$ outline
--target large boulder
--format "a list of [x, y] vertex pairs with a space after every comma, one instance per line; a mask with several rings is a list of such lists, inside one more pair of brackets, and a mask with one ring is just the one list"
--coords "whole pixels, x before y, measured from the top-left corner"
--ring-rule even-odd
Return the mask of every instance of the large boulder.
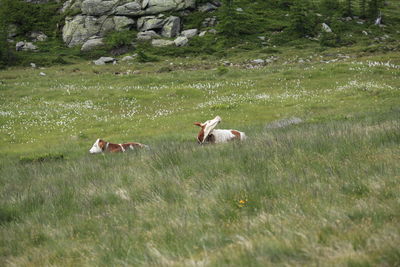
[[153, 45], [151, 46], [160, 47], [170, 46], [175, 44], [174, 41], [162, 39], [153, 39], [151, 43]]
[[134, 22], [132, 19], [124, 17], [109, 17], [105, 15], [100, 17], [78, 15], [74, 17], [66, 19], [66, 23], [63, 29], [63, 39], [66, 44], [71, 47], [85, 43], [89, 39], [94, 36], [104, 37], [107, 33], [115, 30], [120, 31], [130, 27]]
[[81, 51], [85, 52], [90, 51], [96, 48], [100, 47], [104, 45], [103, 38], [92, 38], [94, 39], [90, 39], [83, 44], [81, 48]]
[[136, 2], [130, 2], [123, 5], [119, 6], [115, 8], [115, 13], [116, 15], [135, 16], [142, 15], [145, 13], [142, 9], [142, 7], [140, 3]]
[[143, 17], [140, 17], [137, 22], [137, 29], [140, 31], [146, 31], [156, 29], [160, 29], [163, 27], [164, 23], [164, 19], [162, 18], [158, 18], [154, 16], [147, 16]]
[[185, 30], [181, 32], [181, 35], [187, 37], [189, 39], [193, 37], [198, 35], [198, 30], [196, 29], [187, 29], [189, 30]]
[[181, 36], [177, 37], [174, 41], [175, 45], [179, 47], [180, 46], [185, 46], [188, 42], [189, 41], [187, 37], [183, 36]]
[[132, 27], [135, 23], [136, 22], [132, 19], [128, 17], [124, 16], [114, 16], [113, 20], [115, 25], [115, 29], [116, 31], [120, 31], [128, 29]]
[[37, 51], [37, 47], [30, 42], [22, 41], [17, 43], [16, 44], [16, 51]]
[[174, 37], [178, 35], [180, 31], [180, 26], [181, 22], [179, 17], [173, 16], [169, 16], [165, 21], [162, 30], [161, 35], [169, 38]]
[[82, 14], [94, 16], [100, 16], [111, 13], [113, 9], [114, 5], [119, 1], [113, 1], [93, 0], [86, 0], [82, 2], [81, 8]]

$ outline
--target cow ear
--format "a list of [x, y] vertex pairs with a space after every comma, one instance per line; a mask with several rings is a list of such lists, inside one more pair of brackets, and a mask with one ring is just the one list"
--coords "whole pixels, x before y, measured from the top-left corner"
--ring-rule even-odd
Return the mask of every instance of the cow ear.
[[105, 142], [101, 139], [99, 139], [98, 146], [102, 149], [104, 146]]
[[202, 127], [201, 123], [199, 122], [195, 122], [194, 125], [196, 125], [200, 127]]

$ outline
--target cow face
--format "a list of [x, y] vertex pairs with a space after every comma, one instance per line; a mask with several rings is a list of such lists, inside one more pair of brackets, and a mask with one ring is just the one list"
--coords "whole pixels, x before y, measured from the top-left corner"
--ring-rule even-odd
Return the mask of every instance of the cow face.
[[105, 143], [103, 140], [99, 139], [97, 139], [95, 143], [94, 143], [92, 147], [89, 151], [91, 154], [102, 153], [103, 151], [103, 150]]

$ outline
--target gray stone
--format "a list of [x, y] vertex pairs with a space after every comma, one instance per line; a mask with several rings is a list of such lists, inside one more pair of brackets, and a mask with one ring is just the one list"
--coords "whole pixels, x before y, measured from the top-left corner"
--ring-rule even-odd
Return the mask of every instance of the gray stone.
[[151, 42], [152, 46], [159, 47], [161, 47], [173, 45], [175, 44], [174, 41], [162, 39], [153, 39]]
[[81, 9], [82, 13], [86, 15], [97, 16], [99, 16], [111, 13], [113, 8], [117, 1], [113, 1], [93, 0], [86, 0], [82, 2]]
[[241, 8], [236, 8], [236, 11], [238, 12], [242, 12], [245, 11]]
[[41, 42], [47, 40], [48, 37], [42, 32], [32, 32], [30, 35], [30, 36], [33, 40], [34, 42], [39, 41]]
[[124, 16], [114, 16], [113, 21], [114, 21], [115, 29], [116, 31], [120, 31], [128, 29], [135, 24], [135, 21], [132, 19], [128, 17]]
[[126, 56], [122, 58], [121, 61], [129, 61], [135, 59], [131, 56]]
[[180, 31], [180, 18], [175, 16], [169, 16], [165, 21], [165, 23], [162, 29], [161, 35], [169, 38], [174, 37], [178, 35]]
[[46, 76], [46, 73], [42, 72], [40, 72], [39, 75], [42, 76]]
[[217, 34], [217, 31], [215, 29], [211, 29], [209, 30], [208, 31], [208, 32], [213, 34]]
[[199, 37], [202, 37], [206, 35], [207, 31], [203, 31], [199, 33]]
[[115, 10], [115, 14], [120, 15], [135, 16], [142, 15], [145, 13], [142, 9], [142, 7], [139, 3], [135, 2], [130, 2], [118, 7]]
[[116, 61], [116, 59], [111, 57], [102, 57], [92, 62], [96, 65], [105, 65], [107, 63], [112, 63]]
[[330, 27], [325, 23], [322, 23], [322, 30], [325, 32], [331, 33], [332, 31]]
[[189, 8], [194, 8], [195, 6], [195, 0], [149, 0], [147, 8], [145, 9], [145, 13], [148, 14], [157, 14], [168, 11], [177, 11]]
[[32, 68], [36, 68], [37, 67], [35, 63], [30, 63], [30, 64]]
[[160, 38], [160, 34], [159, 36], [155, 31], [151, 30], [148, 31], [140, 32], [137, 34], [137, 40], [140, 41], [148, 41], [152, 39], [159, 38]]
[[78, 15], [74, 17], [66, 19], [66, 23], [63, 29], [63, 39], [67, 46], [71, 47], [82, 44], [91, 38], [89, 37], [98, 36], [102, 37], [107, 33], [115, 29], [115, 25], [112, 17], [104, 16], [99, 17]]
[[187, 29], [189, 30], [185, 30], [181, 32], [181, 36], [184, 36], [188, 38], [189, 39], [197, 35], [198, 34], [198, 30], [196, 29]]
[[252, 60], [251, 62], [257, 64], [265, 64], [265, 60], [261, 59], [254, 59], [256, 60]]
[[81, 48], [81, 51], [85, 52], [90, 51], [96, 48], [100, 47], [104, 45], [103, 38], [98, 38], [96, 39], [90, 39], [83, 44]]
[[164, 19], [153, 17], [155, 16], [146, 16], [144, 17], [140, 17], [137, 22], [137, 29], [140, 31], [145, 31], [153, 29], [160, 29], [163, 27], [164, 23]]
[[210, 3], [207, 3], [198, 7], [198, 11], [203, 12], [210, 12], [216, 10], [218, 7]]
[[21, 41], [16, 44], [16, 51], [37, 51], [37, 46], [33, 45], [31, 42]]
[[22, 51], [23, 46], [24, 48], [25, 42], [23, 41], [19, 41], [21, 42], [17, 42], [16, 45], [16, 51]]
[[283, 128], [288, 126], [302, 123], [303, 121], [301, 118], [293, 117], [289, 118], [283, 119], [275, 121], [274, 121], [266, 125], [266, 129], [272, 129]]
[[175, 45], [179, 47], [180, 46], [185, 46], [188, 42], [189, 41], [187, 37], [183, 36], [181, 36], [177, 37], [173, 42], [175, 43]]

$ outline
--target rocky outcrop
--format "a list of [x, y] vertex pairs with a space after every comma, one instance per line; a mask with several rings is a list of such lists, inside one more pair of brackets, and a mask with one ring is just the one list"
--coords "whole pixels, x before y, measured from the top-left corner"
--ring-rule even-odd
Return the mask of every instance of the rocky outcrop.
[[96, 36], [102, 36], [111, 31], [120, 31], [132, 28], [137, 20], [136, 28], [140, 31], [146, 31], [153, 30], [165, 37], [171, 38], [177, 36], [180, 31], [180, 18], [173, 16], [166, 18], [159, 14], [162, 12], [168, 12], [195, 8], [195, 0], [136, 0], [132, 1], [128, 0], [68, 0], [63, 5], [62, 12], [73, 10], [80, 13], [73, 17], [66, 17], [65, 24], [63, 30], [63, 41], [70, 47], [83, 44], [91, 37]]
[[89, 39], [94, 36], [98, 36], [103, 37], [107, 33], [113, 31], [120, 31], [128, 28], [134, 24], [134, 20], [126, 17], [109, 17], [105, 15], [100, 17], [90, 16], [78, 15], [74, 17], [66, 19], [65, 25], [63, 29], [63, 39], [66, 44], [71, 47], [85, 43]]

